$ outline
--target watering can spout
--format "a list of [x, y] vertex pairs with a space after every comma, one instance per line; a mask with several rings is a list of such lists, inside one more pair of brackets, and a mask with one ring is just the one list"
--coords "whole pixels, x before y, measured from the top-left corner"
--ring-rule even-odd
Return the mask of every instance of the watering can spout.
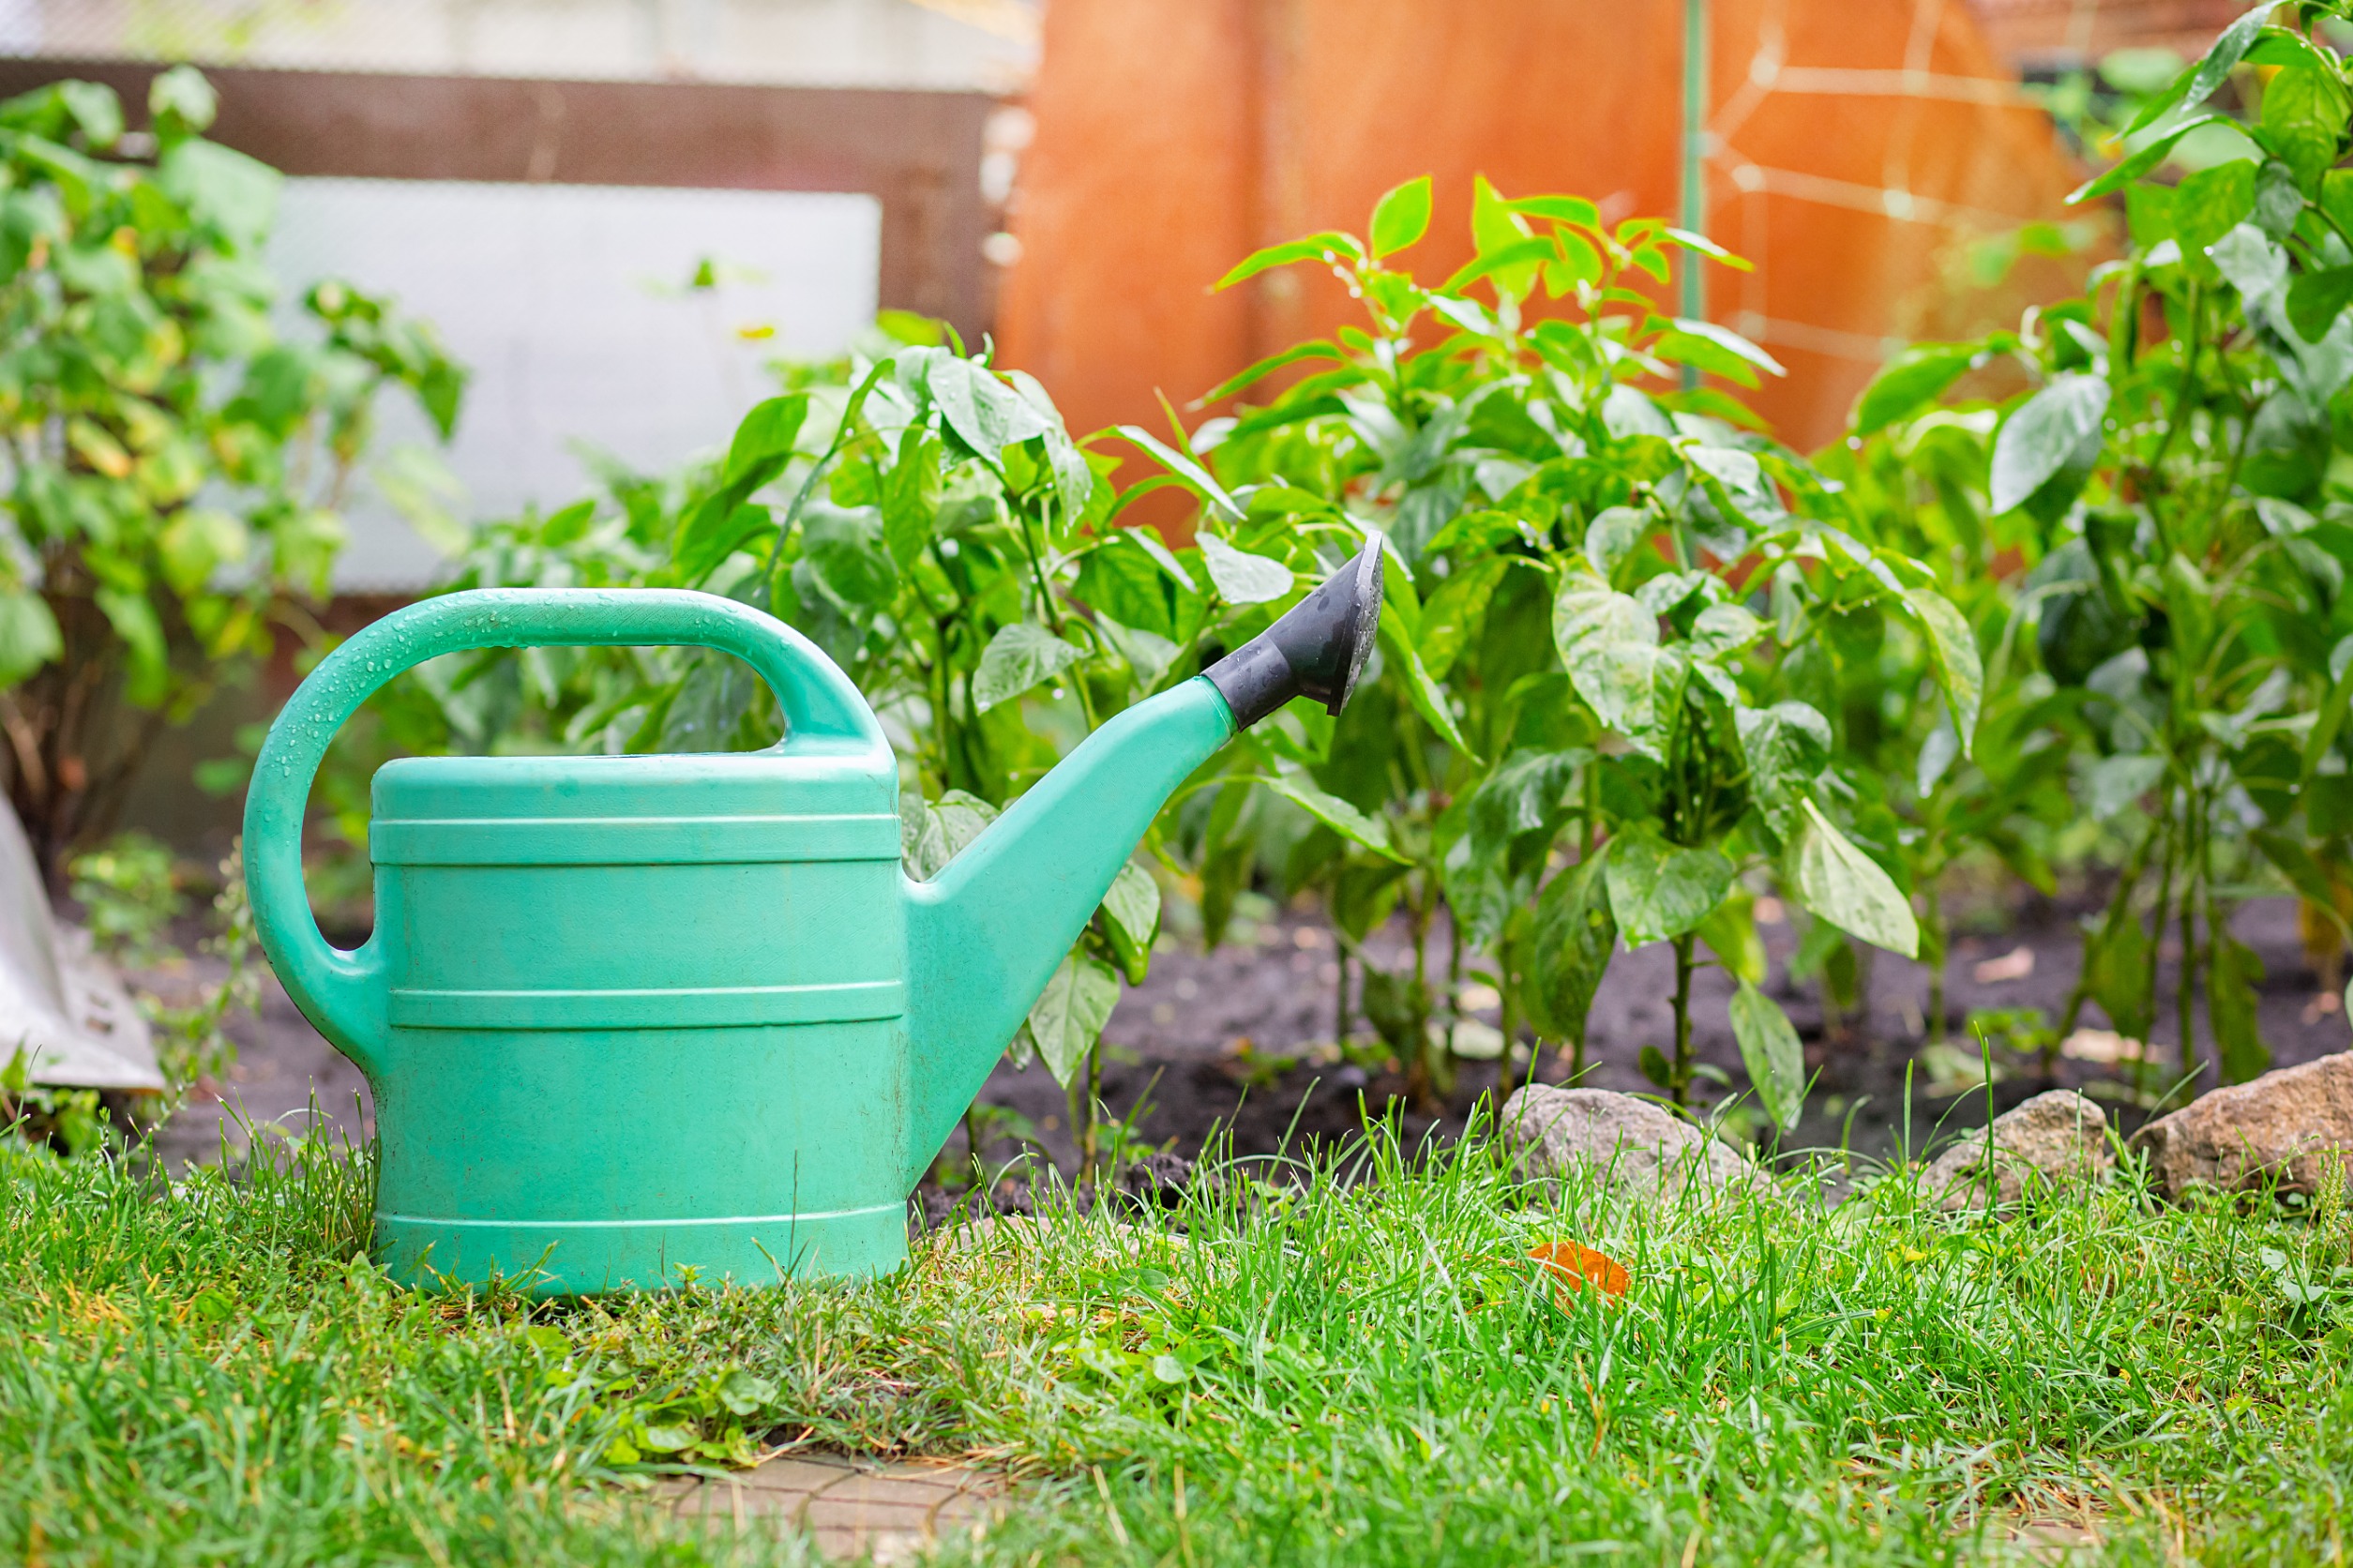
[[1336, 715], [1346, 703], [1374, 640], [1381, 596], [1380, 541], [1375, 536], [1356, 558], [1261, 634], [1198, 676], [1112, 718], [1021, 797], [931, 882], [909, 885], [909, 1024], [913, 1046], [907, 1183], [911, 1187], [940, 1149], [1171, 792], [1233, 735], [1298, 695], [1317, 700]]

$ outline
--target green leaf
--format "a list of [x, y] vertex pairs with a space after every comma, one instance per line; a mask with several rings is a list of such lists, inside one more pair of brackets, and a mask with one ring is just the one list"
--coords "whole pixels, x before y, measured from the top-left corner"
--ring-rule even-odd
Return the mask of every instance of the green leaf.
[[682, 582], [700, 583], [733, 553], [776, 529], [775, 520], [768, 507], [753, 504], [731, 505], [729, 490], [723, 490], [707, 498], [689, 513], [673, 546], [672, 562]]
[[2146, 103], [2127, 128], [2128, 136], [2156, 123], [2169, 112], [2189, 113], [2204, 103], [2252, 48], [2271, 13], [2277, 8], [2275, 0], [2262, 0], [2225, 27], [2195, 68], [2186, 69], [2165, 89]]
[[1158, 884], [1147, 871], [1133, 862], [1124, 865], [1099, 906], [1121, 971], [1131, 985], [1142, 983], [1146, 976], [1161, 914], [1161, 897]]
[[1476, 755], [1461, 732], [1448, 704], [1445, 692], [1431, 676], [1406, 630], [1395, 598], [1384, 598], [1379, 624], [1379, 639], [1386, 659], [1399, 676], [1411, 706], [1454, 750], [1475, 761]]
[[2269, 1068], [2272, 1055], [2260, 1034], [2257, 1008], [2265, 967], [2255, 953], [2224, 930], [2214, 932], [2207, 993], [2210, 1028], [2218, 1048], [2222, 1076], [2226, 1083], [2242, 1083], [2258, 1077]]
[[2114, 1031], [2128, 1038], [2146, 1042], [2152, 1020], [2150, 1011], [2154, 947], [2137, 918], [2128, 911], [2111, 926], [2107, 921], [2086, 935], [2084, 971], [2086, 994], [2100, 1005]]
[[1196, 538], [1209, 575], [1219, 596], [1231, 605], [1247, 605], [1279, 599], [1296, 585], [1292, 570], [1281, 562], [1236, 549], [1215, 535], [1203, 533]]
[[2251, 836], [2267, 859], [2280, 871], [2296, 892], [2334, 924], [2340, 932], [2351, 936], [2344, 917], [2338, 912], [2336, 890], [2327, 871], [2300, 838], [2272, 830], [2255, 829]]
[[1604, 869], [1609, 851], [1606, 846], [1548, 881], [1537, 900], [1531, 927], [1528, 972], [1521, 994], [1531, 1022], [1543, 1036], [1567, 1043], [1576, 1051], [1583, 1047], [1591, 1005], [1616, 945], [1617, 927], [1610, 907]]
[[1229, 520], [1238, 522], [1244, 519], [1244, 508], [1206, 469], [1190, 458], [1170, 447], [1139, 427], [1126, 425], [1116, 428], [1118, 434], [1147, 451], [1190, 490], [1223, 514]]
[[1727, 972], [1745, 983], [1762, 983], [1767, 972], [1767, 955], [1754, 920], [1754, 900], [1737, 888], [1695, 928], [1698, 937]]
[[752, 408], [740, 423], [731, 444], [723, 474], [723, 483], [730, 486], [743, 484], [754, 489], [776, 476], [793, 454], [795, 441], [807, 416], [810, 398], [805, 390], [764, 400]]
[[960, 791], [946, 791], [934, 805], [912, 792], [902, 794], [900, 802], [902, 857], [909, 878], [925, 882], [937, 874], [995, 821], [998, 809], [985, 801]]
[[1801, 805], [1807, 821], [1794, 853], [1794, 892], [1807, 910], [1856, 937], [1906, 957], [1917, 957], [1919, 940], [1917, 924], [1908, 903], [1885, 869], [1860, 851], [1832, 824], [1810, 797]]
[[218, 109], [218, 96], [207, 80], [195, 67], [177, 64], [158, 74], [149, 84], [148, 100], [150, 113], [160, 132], [200, 134], [213, 124]]
[[62, 656], [62, 632], [49, 606], [38, 595], [21, 589], [0, 594], [0, 686], [13, 686], [46, 663]]
[[2206, 251], [2252, 215], [2256, 192], [2255, 166], [2251, 159], [2234, 159], [2188, 174], [2176, 188], [2172, 204], [2173, 229], [2186, 264], [2197, 265]]
[[1406, 863], [1394, 848], [1385, 824], [1365, 814], [1350, 803], [1320, 789], [1303, 772], [1287, 769], [1277, 775], [1259, 777], [1259, 782], [1301, 807], [1345, 838], [1394, 862]]
[[1806, 703], [1786, 700], [1762, 710], [1736, 707], [1735, 723], [1749, 773], [1750, 792], [1772, 830], [1784, 844], [1794, 844], [1802, 836], [1806, 824], [1802, 807], [1827, 762], [1833, 733], [1827, 718]]
[[1371, 254], [1377, 260], [1415, 245], [1427, 232], [1432, 208], [1432, 179], [1425, 174], [1392, 188], [1380, 198], [1373, 212], [1369, 232]]
[[97, 149], [109, 149], [120, 141], [126, 125], [121, 100], [113, 88], [100, 83], [78, 80], [56, 83], [55, 91], [88, 144]]
[[699, 1439], [692, 1425], [672, 1423], [650, 1425], [642, 1428], [639, 1435], [639, 1445], [653, 1453], [672, 1453], [691, 1447]]
[[1629, 948], [1678, 936], [1693, 929], [1720, 904], [1730, 886], [1734, 867], [1716, 848], [1672, 845], [1647, 822], [1613, 838], [1606, 871], [1611, 911]]
[[2300, 273], [2289, 285], [2285, 302], [2286, 317], [2294, 329], [2306, 342], [2318, 343], [2353, 300], [2353, 264]]
[[984, 713], [1058, 675], [1084, 660], [1086, 653], [1034, 623], [1016, 622], [1000, 628], [984, 651], [970, 688], [976, 710]]
[[1565, 572], [1553, 609], [1553, 639], [1575, 688], [1605, 727], [1624, 736], [1644, 755], [1662, 761], [1680, 709], [1688, 666], [1678, 652], [1659, 645], [1656, 619], [1630, 596], [1618, 593], [1590, 569], [1580, 567]]
[[1028, 1015], [1027, 1026], [1035, 1048], [1060, 1086], [1069, 1088], [1089, 1049], [1096, 1043], [1121, 994], [1119, 981], [1109, 968], [1082, 950], [1074, 948], [1057, 968]]
[[1673, 1079], [1672, 1066], [1663, 1051], [1654, 1044], [1645, 1044], [1638, 1054], [1637, 1061], [1638, 1068], [1646, 1079], [1658, 1089], [1667, 1090], [1671, 1086]]
[[1660, 230], [1661, 238], [1687, 250], [1696, 252], [1736, 271], [1752, 272], [1755, 265], [1745, 258], [1728, 250], [1703, 235], [1679, 227], [1667, 226]]
[[2225, 115], [2215, 113], [2197, 116], [2169, 128], [2099, 176], [2070, 193], [2066, 200], [2069, 204], [2076, 204], [2112, 192], [2160, 166], [2184, 136], [2206, 126], [2234, 123]]
[[1780, 1006], [1742, 977], [1729, 1004], [1730, 1020], [1745, 1067], [1763, 1107], [1775, 1123], [1784, 1129], [1793, 1127], [1802, 1108], [1805, 1085], [1802, 1048], [1796, 1031]]
[[991, 370], [947, 351], [932, 351], [926, 372], [926, 384], [946, 424], [968, 449], [993, 465], [1001, 465], [1003, 449], [1042, 435], [1054, 428], [1049, 419]]
[[1599, 576], [1615, 580], [1619, 566], [1660, 526], [1657, 519], [1645, 508], [1620, 505], [1607, 507], [1595, 514], [1588, 526], [1582, 542], [1586, 557]]
[[1906, 417], [1940, 396], [1946, 388], [1978, 364], [1983, 353], [1982, 345], [1971, 343], [1924, 343], [1908, 346], [1886, 365], [1864, 389], [1854, 410], [1852, 434], [1866, 437]]
[[2330, 654], [2331, 683], [2318, 709], [2312, 730], [2307, 735], [2299, 774], [2300, 783], [2310, 783], [2331, 750], [2353, 704], [2353, 636], [2340, 640]]
[[108, 588], [95, 591], [93, 599], [126, 645], [129, 656], [130, 674], [126, 695], [136, 706], [152, 707], [161, 702], [169, 679], [169, 658], [166, 637], [155, 607], [144, 593]]
[[882, 539], [882, 521], [878, 508], [870, 507], [845, 508], [813, 501], [804, 511], [801, 529], [802, 555], [827, 591], [845, 605], [878, 610], [887, 606], [897, 595], [898, 570]]
[[2322, 174], [2336, 162], [2347, 109], [2345, 89], [2333, 66], [2319, 68], [2300, 66], [2278, 71], [2264, 88], [2259, 117], [2264, 139], [2272, 153], [2295, 172], [2300, 187], [2308, 194], [2317, 194]]
[[216, 229], [233, 247], [242, 249], [258, 244], [272, 224], [282, 176], [274, 169], [244, 154], [217, 143], [191, 138], [169, 147], [158, 160], [157, 179], [163, 191], [199, 221]]
[[1247, 387], [1266, 376], [1293, 364], [1308, 360], [1345, 361], [1345, 355], [1337, 346], [1321, 340], [1311, 340], [1261, 359], [1229, 378], [1200, 397], [1197, 405], [1213, 404]]
[[190, 506], [174, 515], [157, 539], [158, 557], [167, 582], [184, 598], [203, 589], [220, 567], [244, 561], [249, 543], [245, 524], [230, 513], [214, 508]]
[[1719, 324], [1703, 320], [1676, 318], [1672, 324], [1676, 332], [1709, 342], [1740, 359], [1774, 376], [1787, 376], [1787, 370], [1765, 350], [1743, 336]]
[[895, 462], [882, 476], [880, 498], [885, 546], [903, 574], [921, 555], [932, 540], [943, 495], [942, 443], [921, 424], [910, 424], [901, 435]]
[[1925, 633], [1938, 679], [1951, 707], [1963, 757], [1969, 756], [1981, 706], [1983, 677], [1982, 659], [1968, 621], [1951, 602], [1934, 590], [1915, 587], [1905, 590], [1904, 601]]
[[731, 1370], [719, 1384], [717, 1393], [720, 1403], [732, 1413], [739, 1416], [750, 1416], [775, 1401], [778, 1392], [776, 1383], [739, 1367]]
[[2106, 821], [2134, 803], [2164, 777], [2167, 766], [2163, 756], [2143, 753], [2115, 756], [2104, 759], [2092, 766], [2087, 776], [2087, 808], [2093, 821]]
[[664, 715], [660, 744], [663, 750], [685, 752], [716, 752], [729, 750], [736, 730], [764, 687], [758, 675], [738, 658], [716, 652], [706, 652], [698, 656]]
[[2063, 468], [2083, 464], [2082, 449], [2090, 445], [2094, 457], [2110, 395], [2109, 384], [2099, 376], [2071, 372], [2058, 376], [2012, 413], [1997, 435], [1991, 459], [1990, 499], [1993, 512], [2008, 512], [2023, 504]]
[[1591, 200], [1568, 195], [1539, 195], [1507, 200], [1502, 204], [1511, 211], [1527, 216], [1594, 229], [1600, 226], [1598, 207]]
[[1363, 259], [1364, 247], [1350, 234], [1328, 231], [1255, 251], [1217, 281], [1213, 292], [1229, 288], [1270, 269], [1309, 260], [1337, 261]]

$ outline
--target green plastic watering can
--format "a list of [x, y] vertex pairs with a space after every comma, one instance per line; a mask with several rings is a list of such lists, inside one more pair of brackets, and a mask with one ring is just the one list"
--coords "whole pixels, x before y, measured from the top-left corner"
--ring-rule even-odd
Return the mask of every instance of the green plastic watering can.
[[[929, 882], [911, 882], [900, 868], [897, 761], [867, 702], [827, 656], [783, 623], [732, 599], [684, 591], [491, 590], [456, 593], [396, 611], [343, 643], [304, 682], [273, 725], [257, 762], [244, 820], [248, 882], [262, 942], [287, 990], [314, 1026], [369, 1078], [379, 1133], [376, 1254], [400, 1281], [509, 1279], [543, 1295], [890, 1271], [906, 1258], [906, 1199], [1171, 791], [1237, 731], [1298, 694], [1340, 711], [1371, 644], [1381, 596], [1378, 540], [1266, 632], [1199, 675], [1106, 723]], [[300, 830], [312, 777], [334, 733], [369, 696], [409, 666], [454, 651], [551, 644], [697, 645], [739, 656], [775, 691], [788, 732], [775, 747], [737, 754], [422, 758], [389, 762], [372, 779], [375, 931], [356, 951], [331, 948], [313, 923], [301, 878]]]

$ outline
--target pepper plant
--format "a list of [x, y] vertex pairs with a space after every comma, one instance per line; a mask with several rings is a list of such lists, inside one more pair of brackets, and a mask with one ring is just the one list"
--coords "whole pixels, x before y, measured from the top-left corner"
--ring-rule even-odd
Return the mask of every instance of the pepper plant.
[[[2130, 222], [2129, 252], [2094, 272], [2087, 294], [2031, 312], [2018, 332], [1911, 350], [1875, 383], [1864, 405], [1914, 420], [1970, 369], [1997, 360], [2023, 369], [2029, 388], [1997, 406], [1963, 405], [1953, 412], [1993, 427], [1980, 483], [1995, 525], [2016, 533], [2033, 564], [2019, 584], [2045, 687], [2081, 709], [2086, 748], [2074, 789], [2083, 811], [2130, 824], [2129, 848], [2109, 905], [2088, 933], [2083, 972], [2059, 1033], [2096, 1001], [2119, 1033], [2145, 1040], [2161, 1009], [2157, 957], [2170, 927], [2181, 954], [2172, 1003], [2185, 1083], [2203, 1074], [2195, 994], [2204, 988], [2207, 1034], [2225, 1081], [2255, 1077], [2269, 1062], [2254, 1007], [2261, 963], [2230, 930], [2235, 899], [2266, 863], [2340, 931], [2353, 879], [2344, 734], [2353, 626], [2341, 592], [2353, 550], [2353, 501], [2340, 460], [2353, 425], [2353, 171], [2340, 170], [2353, 102], [2344, 65], [2309, 29], [2351, 15], [2342, 4], [2296, 7], [2293, 25], [2271, 25], [2270, 6], [2251, 9], [2135, 116], [2123, 159], [2075, 193], [2079, 202], [2120, 192]], [[2166, 156], [2194, 128], [2234, 125], [2244, 154], [2162, 184]], [[2205, 107], [2240, 68], [2267, 68], [2252, 124]]]
[[445, 438], [455, 421], [464, 379], [427, 328], [343, 283], [320, 284], [304, 300], [309, 336], [281, 336], [267, 316], [275, 286], [259, 261], [279, 179], [267, 166], [202, 137], [216, 110], [213, 90], [194, 69], [177, 67], [156, 77], [149, 95], [152, 152], [132, 153], [121, 101], [104, 85], [66, 81], [0, 104], [0, 460], [6, 471], [5, 547], [0, 549], [0, 731], [6, 737], [10, 801], [52, 874], [72, 843], [106, 831], [155, 739], [268, 653], [277, 623], [307, 627], [300, 601], [324, 596], [379, 391], [395, 383], [415, 396]]
[[[1806, 653], [1848, 621], [1892, 615], [1915, 628], [1968, 735], [1978, 705], [1979, 657], [1966, 624], [1919, 565], [1831, 526], [1843, 505], [1801, 458], [1753, 431], [1754, 419], [1719, 386], [1680, 384], [1700, 370], [1747, 387], [1780, 369], [1761, 349], [1718, 325], [1660, 315], [1650, 291], [1667, 281], [1672, 255], [1744, 265], [1700, 238], [1645, 219], [1605, 226], [1592, 204], [1568, 195], [1507, 199], [1481, 181], [1473, 192], [1474, 260], [1440, 285], [1424, 284], [1392, 259], [1425, 234], [1431, 192], [1425, 178], [1395, 188], [1375, 209], [1366, 239], [1331, 232], [1258, 252], [1227, 277], [1228, 287], [1279, 264], [1327, 265], [1364, 305], [1367, 323], [1271, 356], [1208, 395], [1222, 400], [1293, 366], [1311, 369], [1267, 402], [1201, 427], [1169, 474], [1201, 498], [1203, 518], [1382, 533], [1390, 550], [1379, 672], [1327, 736], [1301, 725], [1288, 759], [1363, 821], [1334, 820], [1287, 845], [1282, 876], [1325, 887], [1342, 938], [1364, 966], [1365, 1009], [1408, 1069], [1410, 1093], [1443, 1094], [1450, 1066], [1424, 952], [1435, 912], [1445, 909], [1456, 945], [1486, 949], [1508, 1011], [1565, 1046], [1580, 1073], [1585, 1016], [1615, 942], [1670, 942], [1676, 953], [1675, 1040], [1645, 1062], [1678, 1104], [1692, 1087], [1691, 983], [1703, 945], [1739, 977], [1731, 1018], [1754, 1081], [1778, 1122], [1794, 1121], [1803, 1080], [1796, 1032], [1767, 996], [1746, 880], [1774, 879], [1827, 921], [1910, 955], [1917, 932], [1902, 889], [1848, 831], [1893, 862], [1892, 824], [1834, 743]], [[1247, 877], [1254, 845], [1238, 792], [1259, 773], [1243, 757], [1201, 836], [1205, 877]], [[1385, 974], [1362, 951], [1363, 933], [1398, 902], [1409, 913], [1410, 972]]]

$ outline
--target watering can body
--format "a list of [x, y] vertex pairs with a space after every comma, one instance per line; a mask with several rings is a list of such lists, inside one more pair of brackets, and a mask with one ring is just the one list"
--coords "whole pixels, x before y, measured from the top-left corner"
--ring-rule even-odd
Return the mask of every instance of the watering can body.
[[[1170, 792], [1279, 689], [1265, 659], [1185, 682], [1100, 729], [930, 882], [912, 883], [900, 869], [897, 761], [867, 703], [821, 651], [764, 613], [714, 596], [667, 591], [488, 590], [429, 600], [371, 626], [325, 659], [281, 713], [257, 762], [245, 823], [249, 883], [264, 948], [297, 1005], [370, 1078], [379, 1140], [376, 1254], [402, 1282], [510, 1280], [539, 1295], [888, 1272], [906, 1258], [906, 1198]], [[414, 662], [462, 648], [581, 643], [695, 643], [744, 656], [777, 692], [788, 734], [764, 752], [658, 756], [430, 758], [389, 762], [372, 783], [375, 932], [358, 950], [336, 951], [316, 931], [301, 884], [300, 827], [309, 784], [333, 731], [372, 691]]]

